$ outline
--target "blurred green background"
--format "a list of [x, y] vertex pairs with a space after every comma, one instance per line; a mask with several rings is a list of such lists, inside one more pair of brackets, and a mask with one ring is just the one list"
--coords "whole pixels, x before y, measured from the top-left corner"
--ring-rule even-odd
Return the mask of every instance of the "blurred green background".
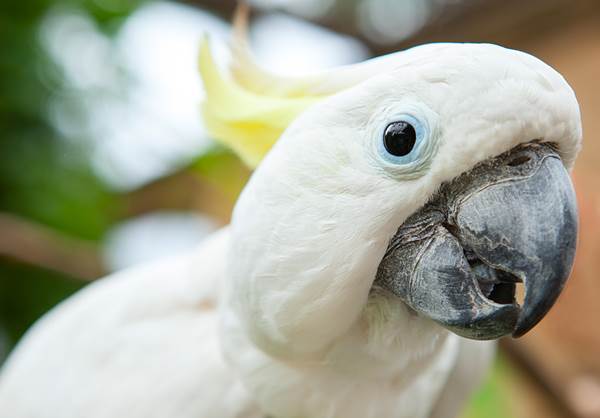
[[[202, 33], [210, 33], [219, 58], [225, 61], [230, 18], [236, 1], [215, 0], [161, 1], [129, 0], [30, 0], [4, 3], [0, 6], [0, 364], [29, 326], [53, 306], [94, 279], [128, 266], [189, 248], [228, 220], [230, 210], [249, 173], [232, 153], [214, 144], [204, 132], [198, 110], [204, 92], [196, 70], [196, 53]], [[594, 321], [600, 313], [594, 297], [600, 289], [597, 277], [600, 228], [600, 194], [597, 190], [599, 148], [594, 141], [600, 77], [600, 1], [389, 0], [255, 0], [252, 5], [251, 42], [259, 62], [272, 71], [295, 74], [358, 61], [420, 43], [434, 41], [489, 41], [535, 53], [562, 72], [578, 93], [583, 112], [587, 144], [575, 174], [584, 225], [575, 275], [558, 307], [534, 334], [518, 342], [503, 341], [499, 360], [487, 383], [468, 406], [465, 417], [598, 417], [600, 393], [600, 331]], [[589, 321], [569, 322], [574, 315]]]

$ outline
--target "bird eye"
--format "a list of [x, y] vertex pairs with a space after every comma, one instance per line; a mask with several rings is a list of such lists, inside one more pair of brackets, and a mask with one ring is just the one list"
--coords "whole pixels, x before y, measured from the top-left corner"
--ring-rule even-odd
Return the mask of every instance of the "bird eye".
[[411, 163], [418, 159], [421, 153], [420, 149], [423, 148], [424, 139], [428, 131], [426, 124], [422, 124], [418, 119], [410, 115], [405, 114], [393, 119], [387, 125], [381, 134], [379, 142], [379, 153], [386, 161], [395, 165], [402, 165]]
[[384, 132], [384, 146], [387, 152], [394, 156], [398, 157], [407, 156], [413, 149], [417, 140], [415, 128], [409, 123], [405, 121], [391, 122], [386, 128]]

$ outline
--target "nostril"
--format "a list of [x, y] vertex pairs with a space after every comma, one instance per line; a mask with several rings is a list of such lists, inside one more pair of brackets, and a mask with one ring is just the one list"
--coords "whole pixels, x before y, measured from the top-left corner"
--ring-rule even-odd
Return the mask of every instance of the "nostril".
[[532, 158], [527, 155], [519, 155], [512, 159], [506, 164], [509, 166], [513, 166], [511, 167], [522, 165], [530, 161], [531, 159]]

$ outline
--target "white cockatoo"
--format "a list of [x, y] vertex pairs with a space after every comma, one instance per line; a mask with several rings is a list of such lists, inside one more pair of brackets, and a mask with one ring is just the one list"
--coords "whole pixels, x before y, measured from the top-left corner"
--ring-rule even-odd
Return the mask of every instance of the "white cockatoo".
[[[0, 416], [4, 418], [453, 418], [487, 369], [494, 350], [490, 340], [506, 335], [520, 336], [539, 321], [555, 301], [572, 267], [577, 226], [575, 199], [568, 173], [580, 148], [581, 128], [578, 104], [571, 88], [555, 70], [528, 54], [489, 44], [428, 44], [339, 69], [293, 79], [270, 75], [255, 65], [238, 41], [230, 74], [221, 74], [204, 42], [199, 66], [208, 92], [202, 111], [210, 133], [233, 148], [246, 162], [257, 167], [236, 204], [231, 223], [190, 253], [128, 270], [103, 278], [59, 305], [34, 325], [7, 361], [0, 376]], [[522, 281], [526, 296], [520, 305], [515, 299], [515, 287]]]

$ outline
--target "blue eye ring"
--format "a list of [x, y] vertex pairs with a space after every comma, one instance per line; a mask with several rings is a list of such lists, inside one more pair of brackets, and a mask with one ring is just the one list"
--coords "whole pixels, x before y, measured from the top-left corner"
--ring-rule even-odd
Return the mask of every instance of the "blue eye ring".
[[407, 114], [402, 114], [394, 117], [384, 126], [381, 132], [377, 147], [379, 155], [387, 162], [396, 165], [406, 165], [417, 161], [421, 153], [421, 149], [429, 132], [427, 126], [414, 116]]

